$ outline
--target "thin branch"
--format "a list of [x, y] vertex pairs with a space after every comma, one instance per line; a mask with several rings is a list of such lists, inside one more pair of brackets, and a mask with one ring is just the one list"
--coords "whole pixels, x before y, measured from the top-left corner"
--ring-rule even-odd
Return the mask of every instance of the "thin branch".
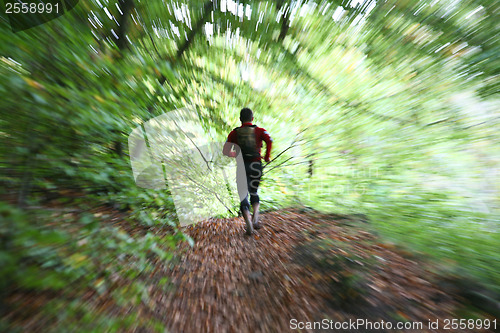
[[209, 163], [199, 148], [195, 143], [184, 131], [177, 123], [174, 119], [174, 121], [175, 125], [181, 130], [184, 135], [188, 138], [198, 151], [205, 162], [207, 166], [207, 167], [211, 172], [212, 170], [210, 167]]
[[266, 171], [269, 172], [285, 163], [291, 159], [295, 157], [293, 156], [287, 159], [281, 163], [275, 166], [268, 170]]
[[423, 126], [426, 127], [438, 124], [450, 120], [450, 118], [445, 118], [447, 119], [443, 119], [429, 123]]
[[230, 208], [226, 206], [226, 205], [223, 201], [219, 196], [217, 192], [213, 191], [213, 190], [200, 183], [199, 183], [186, 174], [184, 172], [184, 176], [188, 178], [190, 180], [195, 184], [203, 188], [213, 194], [214, 194], [218, 201], [233, 215], [235, 215]]
[[295, 143], [299, 135], [306, 131], [309, 128], [305, 128], [305, 129], [296, 134], [296, 135], [293, 140], [289, 147], [288, 147], [282, 151], [269, 162], [265, 165], [262, 167], [264, 168], [270, 164], [278, 158], [284, 153], [290, 149], [294, 147], [295, 147]]
[[276, 166], [269, 170], [268, 171], [268, 172], [274, 169], [274, 168], [283, 167], [293, 166], [294, 165], [307, 164], [310, 162], [308, 161], [302, 161], [300, 162], [294, 163], [282, 165], [281, 164]]

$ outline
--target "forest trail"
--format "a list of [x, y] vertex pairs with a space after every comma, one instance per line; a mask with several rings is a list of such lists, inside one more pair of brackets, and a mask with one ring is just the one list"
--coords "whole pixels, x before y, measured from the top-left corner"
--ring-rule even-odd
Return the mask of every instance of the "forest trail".
[[[112, 332], [164, 332], [164, 326], [169, 333], [193, 332], [320, 332], [320, 329], [293, 330], [299, 322], [323, 322], [332, 325], [343, 323], [349, 324], [346, 329], [330, 328], [328, 332], [451, 332], [443, 329], [444, 320], [452, 318], [487, 318], [492, 322], [495, 318], [470, 307], [465, 299], [459, 297], [460, 291], [452, 282], [436, 274], [441, 270], [419, 253], [410, 253], [380, 240], [367, 220], [362, 215], [349, 215], [323, 214], [313, 210], [295, 209], [261, 213], [262, 228], [250, 236], [246, 236], [243, 218], [212, 219], [184, 227], [184, 233], [191, 237], [195, 243], [182, 242], [174, 249], [171, 261], [161, 261], [155, 257], [149, 258], [155, 269], [137, 278], [148, 287], [149, 296], [137, 303], [121, 306], [110, 296], [119, 291], [116, 286], [127, 285], [129, 280], [116, 276], [116, 285], [101, 295], [90, 289], [86, 290], [82, 300], [97, 311], [121, 319], [134, 315], [126, 328], [118, 327]], [[55, 292], [37, 292], [19, 289], [13, 292], [7, 303], [12, 310], [7, 316], [23, 332], [61, 332], [56, 327], [58, 318], [52, 312], [42, 311], [42, 307], [49, 306], [56, 299], [67, 305], [74, 295]], [[144, 227], [134, 226], [125, 220], [126, 214], [103, 207], [95, 210], [96, 215], [107, 211], [106, 221], [134, 237], [148, 230], [160, 236], [173, 232], [170, 227]], [[350, 323], [363, 320], [372, 324], [390, 323], [394, 329], [398, 323], [423, 325], [412, 330], [383, 329], [371, 330], [364, 325], [353, 329]], [[88, 317], [92, 332], [109, 332], [94, 318]], [[440, 322], [440, 330], [428, 329], [428, 322]], [[453, 332], [494, 332], [477, 330], [453, 330]]]
[[[159, 265], [155, 275], [168, 277], [172, 285], [170, 291], [154, 290], [147, 312], [153, 317], [165, 323], [170, 332], [290, 332], [292, 319], [302, 322], [317, 321], [327, 318], [336, 322], [363, 319], [375, 322], [423, 322], [423, 328], [419, 332], [440, 332], [427, 329], [428, 320], [455, 318], [460, 304], [450, 295], [436, 286], [436, 277], [429, 268], [392, 246], [380, 243], [375, 236], [361, 228], [364, 223], [354, 217], [303, 212], [297, 210], [265, 213], [260, 217], [264, 227], [251, 236], [245, 236], [243, 218], [215, 219], [188, 226], [186, 231], [195, 241], [193, 248], [186, 244], [176, 250], [176, 260], [167, 266]], [[347, 329], [342, 332], [361, 331]]]

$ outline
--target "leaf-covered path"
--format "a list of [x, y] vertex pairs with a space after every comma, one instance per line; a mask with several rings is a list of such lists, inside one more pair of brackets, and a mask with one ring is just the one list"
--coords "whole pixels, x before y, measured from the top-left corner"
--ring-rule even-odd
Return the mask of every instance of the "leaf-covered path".
[[395, 248], [378, 242], [375, 236], [363, 230], [348, 217], [308, 213], [280, 211], [262, 214], [263, 227], [252, 236], [245, 236], [242, 218], [216, 219], [189, 226], [186, 231], [195, 241], [194, 247], [184, 246], [177, 251], [177, 261], [158, 269], [155, 275], [168, 277], [172, 285], [169, 293], [159, 289], [153, 292], [149, 308], [154, 310], [153, 317], [165, 323], [171, 332], [291, 332], [291, 320], [295, 318], [298, 322], [319, 321], [326, 318], [335, 322], [363, 319], [375, 322], [422, 322], [424, 328], [415, 331], [423, 332], [440, 331], [427, 329], [428, 320], [441, 321], [445, 318], [456, 318], [457, 302], [445, 292], [435, 286], [436, 276], [423, 265], [408, 258]]

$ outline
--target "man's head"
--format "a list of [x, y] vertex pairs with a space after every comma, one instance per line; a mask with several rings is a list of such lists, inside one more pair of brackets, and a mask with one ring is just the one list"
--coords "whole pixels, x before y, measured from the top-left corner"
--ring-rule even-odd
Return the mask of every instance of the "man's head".
[[240, 121], [243, 123], [248, 122], [252, 122], [253, 120], [254, 119], [252, 110], [248, 108], [243, 108], [240, 113]]

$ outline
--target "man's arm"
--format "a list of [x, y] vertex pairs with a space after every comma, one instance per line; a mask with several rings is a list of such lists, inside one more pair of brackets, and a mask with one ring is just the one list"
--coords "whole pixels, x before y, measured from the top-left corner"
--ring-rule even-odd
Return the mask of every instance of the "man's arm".
[[236, 153], [235, 151], [231, 151], [234, 144], [230, 142], [225, 142], [223, 149], [223, 155], [230, 157], [236, 157]]
[[266, 153], [264, 159], [267, 162], [271, 161], [270, 160], [270, 154], [272, 147], [272, 143], [273, 141], [271, 137], [270, 136], [269, 132], [267, 132], [264, 128], [262, 136], [262, 140], [265, 141], [266, 145]]
[[234, 129], [229, 135], [227, 140], [224, 145], [223, 150], [223, 155], [230, 157], [236, 157], [236, 152], [232, 151], [231, 151], [234, 145], [235, 147], [235, 134]]

